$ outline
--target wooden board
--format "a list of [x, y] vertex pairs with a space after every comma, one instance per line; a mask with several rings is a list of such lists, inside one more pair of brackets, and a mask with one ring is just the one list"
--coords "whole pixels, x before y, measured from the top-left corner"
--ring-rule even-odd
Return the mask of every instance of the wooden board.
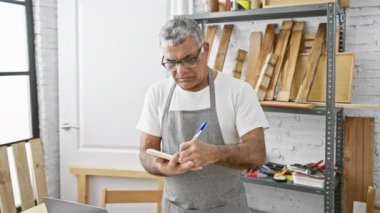
[[44, 197], [46, 197], [48, 192], [47, 187], [46, 175], [45, 170], [45, 164], [43, 148], [42, 143], [40, 139], [32, 139], [34, 140], [29, 141], [31, 149], [35, 178], [35, 182], [37, 198], [37, 204], [43, 203], [44, 201]]
[[16, 213], [15, 200], [14, 201], [13, 191], [10, 174], [8, 155], [6, 146], [0, 146], [0, 199], [0, 204], [1, 212], [6, 213]]
[[340, 7], [345, 8], [350, 7], [350, 0], [339, 0]]
[[284, 67], [282, 72], [282, 76], [278, 84], [279, 84], [279, 90], [277, 98], [277, 101], [282, 101], [286, 102], [289, 101], [289, 98], [294, 75], [296, 67], [297, 59], [299, 52], [300, 45], [303, 31], [305, 23], [303, 22], [296, 22], [293, 24], [291, 37], [290, 39], [288, 51], [286, 59], [284, 63]]
[[[310, 53], [311, 49], [315, 39], [316, 33], [304, 33], [302, 37], [300, 48], [300, 53]], [[340, 34], [340, 30], [338, 29], [336, 29], [336, 40], [335, 38], [336, 46], [336, 52], [340, 52], [339, 49]]]
[[25, 142], [21, 142], [11, 146], [13, 150], [15, 160], [15, 164], [17, 173], [17, 177], [19, 186], [22, 210], [25, 210], [35, 206], [35, 202], [33, 190], [30, 178], [30, 174], [29, 169], [27, 157], [26, 153]]
[[315, 104], [311, 103], [301, 104], [290, 102], [285, 102], [267, 101], [262, 101], [260, 102], [261, 106], [272, 107], [285, 108], [302, 109], [312, 109], [316, 107]]
[[[365, 110], [380, 110], [380, 105], [372, 104], [358, 104], [352, 103], [348, 104], [342, 103], [337, 103], [336, 102], [335, 107], [340, 108], [352, 109]], [[324, 102], [307, 102], [314, 104], [319, 107], [325, 107], [326, 105], [326, 103]]]
[[374, 118], [350, 117], [346, 117], [345, 122], [344, 149], [344, 176], [343, 180], [344, 192], [344, 212], [352, 212], [353, 206], [353, 201], [359, 201], [366, 202], [366, 191], [368, 187], [373, 185], [373, 170], [374, 140]]
[[320, 4], [322, 3], [335, 2], [335, 0], [263, 0], [263, 8], [278, 7], [292, 6], [301, 5]]
[[220, 42], [217, 54], [214, 65], [214, 69], [219, 71], [223, 71], [223, 70], [225, 59], [227, 53], [230, 40], [234, 26], [235, 25], [224, 25]]
[[269, 100], [269, 101], [273, 100], [274, 95], [281, 69], [282, 70], [283, 67], [283, 63], [288, 45], [292, 27], [293, 25], [293, 21], [284, 21], [281, 26], [280, 33], [277, 40], [276, 45], [274, 52], [274, 54], [279, 57], [278, 58], [274, 68], [272, 76], [269, 83], [265, 98], [265, 100]]
[[[350, 103], [352, 96], [352, 85], [355, 63], [355, 54], [350, 52], [343, 53], [337, 53], [336, 56], [336, 95], [335, 95], [337, 103]], [[319, 62], [317, 70], [311, 90], [308, 98], [308, 102], [325, 102], [326, 98], [326, 55], [322, 55]], [[308, 53], [303, 53], [298, 56], [297, 64], [290, 95], [290, 100], [294, 100], [296, 96], [300, 86], [301, 79], [304, 74], [308, 60]]]
[[244, 61], [247, 53], [245, 50], [239, 49], [236, 56], [235, 61], [235, 65], [233, 73], [234, 78], [241, 79], [241, 74], [243, 66]]
[[255, 73], [254, 73], [257, 62], [260, 52], [261, 48], [262, 36], [261, 32], [251, 32], [250, 37], [250, 48], [249, 46], [248, 56], [246, 76], [247, 82], [252, 81], [254, 77]]
[[249, 79], [247, 76], [247, 82], [254, 88], [255, 88], [258, 78], [259, 80], [260, 72], [264, 64], [266, 58], [268, 54], [272, 52], [274, 44], [274, 40], [277, 28], [277, 24], [268, 24], [265, 32], [263, 41], [258, 59], [252, 75]]
[[319, 59], [322, 53], [322, 49], [325, 42], [326, 32], [326, 23], [320, 23], [318, 29], [317, 34], [313, 46], [309, 55], [305, 73], [296, 98], [295, 102], [299, 103], [303, 103], [307, 102], [307, 99], [311, 89], [315, 74], [317, 70]]
[[263, 69], [261, 71], [260, 76], [258, 80], [255, 88], [259, 101], [263, 101], [265, 97], [267, 90], [269, 84], [273, 73], [274, 68], [278, 59], [278, 58], [275, 54], [269, 53], [264, 63]]
[[208, 26], [207, 27], [207, 28], [204, 41], [208, 43], [209, 44], [209, 48], [208, 57], [209, 59], [209, 55], [210, 55], [213, 43], [216, 33], [217, 29], [217, 25], [210, 25]]

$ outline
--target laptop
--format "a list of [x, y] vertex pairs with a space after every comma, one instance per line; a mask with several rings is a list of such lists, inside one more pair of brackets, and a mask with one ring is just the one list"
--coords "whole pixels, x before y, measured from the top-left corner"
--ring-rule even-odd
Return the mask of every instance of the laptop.
[[102, 208], [97, 207], [78, 203], [63, 200], [47, 197], [44, 198], [44, 199], [47, 210], [48, 213], [99, 213], [107, 213], [107, 210]]

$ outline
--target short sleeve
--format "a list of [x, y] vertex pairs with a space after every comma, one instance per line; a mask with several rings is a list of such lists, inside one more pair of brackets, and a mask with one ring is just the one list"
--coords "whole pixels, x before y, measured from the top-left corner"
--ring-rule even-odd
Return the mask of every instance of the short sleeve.
[[154, 87], [150, 87], [146, 95], [144, 103], [140, 117], [136, 128], [141, 131], [145, 133], [159, 137], [161, 136], [160, 121], [158, 109], [158, 99], [157, 95], [154, 91]]
[[244, 83], [240, 88], [240, 90], [237, 96], [236, 105], [235, 104], [236, 122], [237, 130], [240, 137], [252, 130], [261, 127], [265, 129], [270, 127], [269, 125], [262, 108], [259, 102], [255, 91], [248, 83]]

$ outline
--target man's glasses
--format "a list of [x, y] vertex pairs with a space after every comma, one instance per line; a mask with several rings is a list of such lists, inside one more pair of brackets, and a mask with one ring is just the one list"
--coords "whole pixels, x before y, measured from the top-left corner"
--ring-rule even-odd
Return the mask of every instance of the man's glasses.
[[162, 58], [161, 65], [165, 67], [166, 70], [172, 72], [178, 69], [178, 64], [181, 64], [183, 67], [188, 68], [192, 68], [196, 66], [197, 66], [197, 60], [203, 46], [202, 44], [201, 46], [197, 51], [196, 55], [191, 55], [181, 59], [177, 61], [175, 60], [168, 60], [164, 61], [164, 55]]

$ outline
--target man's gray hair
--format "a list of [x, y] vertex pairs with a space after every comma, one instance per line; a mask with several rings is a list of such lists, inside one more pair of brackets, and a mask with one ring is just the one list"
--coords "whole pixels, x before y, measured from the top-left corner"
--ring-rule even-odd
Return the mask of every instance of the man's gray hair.
[[204, 38], [201, 30], [200, 27], [197, 22], [191, 19], [180, 17], [172, 19], [168, 22], [162, 27], [160, 31], [159, 36], [160, 47], [169, 47], [167, 46], [173, 47], [178, 45], [184, 42], [188, 37], [193, 37], [198, 43], [199, 48], [203, 43]]

